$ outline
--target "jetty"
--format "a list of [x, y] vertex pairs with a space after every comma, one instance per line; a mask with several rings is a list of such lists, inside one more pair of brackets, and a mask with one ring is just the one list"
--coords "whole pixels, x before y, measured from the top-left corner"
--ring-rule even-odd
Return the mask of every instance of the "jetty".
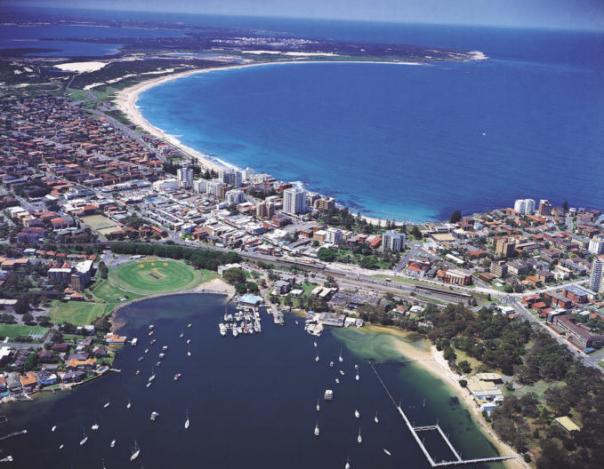
[[[501, 456], [480, 458], [468, 459], [463, 459], [451, 442], [438, 423], [434, 425], [418, 426], [413, 426], [409, 419], [399, 404], [397, 404], [389, 390], [372, 362], [369, 362], [369, 364], [383, 388], [386, 394], [395, 407], [397, 411], [429, 463], [431, 467], [456, 466], [482, 463], [497, 462], [517, 458], [517, 455]], [[437, 431], [440, 435], [448, 447], [455, 458], [450, 460], [443, 460], [435, 462], [418, 434], [425, 431]]]

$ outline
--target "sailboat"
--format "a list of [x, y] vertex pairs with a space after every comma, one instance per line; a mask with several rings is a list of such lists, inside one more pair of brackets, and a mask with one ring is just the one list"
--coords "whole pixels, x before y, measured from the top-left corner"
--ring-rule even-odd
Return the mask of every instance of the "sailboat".
[[116, 441], [117, 440], [113, 439], [110, 444], [110, 448], [114, 448], [116, 443]]
[[88, 437], [84, 432], [83, 436], [84, 437], [80, 440], [79, 445], [82, 446], [87, 442], [88, 438]]
[[341, 349], [338, 357], [338, 361], [341, 363], [343, 362], [342, 351], [342, 349]]
[[355, 418], [359, 419], [360, 417], [360, 413], [356, 408], [354, 412]]
[[359, 427], [359, 430], [357, 438], [357, 443], [360, 444], [362, 443], [362, 439], [361, 430]]
[[317, 438], [320, 434], [320, 432], [319, 427], [317, 422], [314, 430], [314, 434]]
[[188, 409], [187, 408], [186, 415], [187, 417], [185, 422], [184, 425], [185, 430], [189, 428], [190, 424], [190, 421], [188, 413]]
[[380, 422], [379, 421], [377, 410], [376, 413], [374, 417], [374, 421], [376, 424]]
[[135, 440], [133, 451], [131, 454], [130, 459], [130, 461], [132, 461], [136, 460], [139, 456], [141, 451], [136, 442]]
[[319, 412], [320, 410], [320, 405], [319, 400], [318, 398], [316, 405], [316, 411]]
[[56, 425], [52, 426], [51, 431], [51, 432], [55, 432], [55, 431], [57, 427]]

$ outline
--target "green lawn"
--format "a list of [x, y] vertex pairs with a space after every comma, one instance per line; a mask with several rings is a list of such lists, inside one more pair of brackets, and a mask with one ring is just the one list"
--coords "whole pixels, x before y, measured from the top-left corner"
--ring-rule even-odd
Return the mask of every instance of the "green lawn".
[[43, 335], [47, 332], [48, 328], [41, 326], [32, 326], [16, 324], [0, 324], [0, 337], [8, 337], [12, 339], [19, 336], [28, 336]]
[[56, 324], [68, 322], [77, 326], [84, 325], [88, 325], [93, 323], [95, 319], [108, 313], [107, 308], [107, 304], [102, 303], [75, 301], [64, 302], [56, 300], [51, 303], [50, 315], [51, 321]]

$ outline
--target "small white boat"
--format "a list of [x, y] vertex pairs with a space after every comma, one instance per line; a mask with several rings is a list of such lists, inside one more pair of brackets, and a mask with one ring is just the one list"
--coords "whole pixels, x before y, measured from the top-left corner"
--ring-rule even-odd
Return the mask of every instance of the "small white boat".
[[137, 369], [135, 373], [135, 375], [139, 375], [140, 374], [140, 370]]
[[356, 364], [354, 365], [355, 369], [356, 370], [360, 369], [359, 368], [358, 364]]
[[360, 444], [362, 443], [362, 439], [361, 430], [359, 427], [359, 430], [357, 438], [357, 443]]
[[355, 418], [359, 419], [360, 417], [360, 413], [356, 408], [354, 412]]
[[150, 416], [150, 420], [154, 422], [156, 421], [159, 416], [159, 413], [155, 411], [152, 411]]
[[391, 456], [391, 452], [384, 448], [383, 449], [384, 453], [389, 456]]
[[355, 376], [355, 380], [358, 381], [360, 380], [360, 375], [357, 373]]
[[174, 376], [174, 381], [178, 381], [181, 378], [182, 374], [180, 373], [176, 373]]
[[136, 346], [138, 342], [138, 339], [139, 338], [135, 337], [131, 339], [130, 343], [132, 346]]
[[80, 439], [79, 445], [82, 446], [88, 441], [88, 437], [85, 433], [84, 436], [81, 440]]
[[324, 393], [324, 400], [329, 401], [333, 400], [333, 390], [329, 389], [326, 389]]
[[131, 402], [130, 399], [126, 405], [126, 408], [129, 409], [131, 408]]
[[190, 344], [191, 343], [191, 339], [187, 339], [186, 342], [186, 344]]
[[91, 430], [96, 431], [99, 429], [99, 425], [97, 423], [93, 423], [95, 424], [91, 425]]
[[332, 367], [334, 366], [334, 362], [332, 361], [330, 361], [329, 366]]
[[168, 350], [168, 346], [167, 345], [163, 345], [165, 346], [162, 346], [162, 351], [166, 352]]
[[161, 352], [160, 352], [158, 356], [160, 358], [158, 359], [163, 359], [165, 357], [165, 353]]
[[187, 328], [191, 328], [192, 327], [192, 323], [188, 323], [187, 326]]
[[340, 351], [340, 353], [338, 357], [338, 360], [341, 364], [343, 361], [342, 352], [342, 348]]
[[315, 362], [319, 362], [320, 358], [318, 354], [315, 358]]
[[55, 432], [57, 427], [56, 425], [55, 425], [51, 427], [51, 432]]
[[110, 402], [106, 402], [103, 407], [106, 408], [108, 408], [110, 406]]
[[152, 384], [152, 382], [147, 382], [146, 384], [146, 388], [149, 388]]
[[148, 334], [148, 336], [152, 336], [154, 334], [154, 330], [150, 330]]
[[117, 440], [113, 439], [110, 444], [110, 448], [114, 448], [116, 443], [116, 441]]
[[179, 334], [179, 338], [183, 338], [184, 336], [184, 332], [182, 332]]
[[191, 357], [191, 352], [188, 346], [187, 351], [187, 356], [190, 357]]
[[161, 366], [161, 361], [157, 361], [155, 365], [155, 366], [159, 366], [157, 367]]
[[315, 341], [314, 340], [313, 344], [316, 349], [318, 346], [317, 342]]
[[335, 380], [336, 384], [340, 384], [340, 382], [339, 378], [335, 378]]
[[320, 405], [319, 400], [317, 400], [316, 407], [316, 411], [319, 412], [320, 410]]
[[188, 414], [188, 408], [186, 414], [186, 419], [184, 425], [185, 430], [189, 428], [190, 424], [190, 420]]
[[144, 351], [145, 355], [146, 354], [149, 352], [149, 348], [146, 348]]
[[139, 357], [138, 358], [139, 363], [140, 362], [144, 360], [144, 358], [145, 357], [141, 356]]
[[317, 423], [314, 430], [314, 434], [317, 438], [320, 434], [320, 430], [318, 424], [319, 423]]
[[343, 376], [345, 375], [345, 372], [343, 370], [339, 370], [340, 375]]
[[136, 442], [136, 440], [134, 446], [134, 447], [130, 457], [130, 461], [132, 461], [136, 460], [139, 456], [141, 451]]
[[13, 456], [11, 455], [9, 455], [5, 457], [1, 459], [0, 458], [0, 462], [13, 462], [14, 460]]
[[376, 424], [379, 423], [378, 413], [376, 412], [375, 416], [374, 417], [374, 421]]
[[351, 467], [349, 460], [348, 458], [347, 461], [345, 465], [345, 469], [350, 469]]
[[62, 450], [64, 448], [64, 444], [60, 444], [58, 448], [60, 450]]
[[150, 342], [150, 345], [152, 345], [156, 343], [156, 339], [152, 339]]

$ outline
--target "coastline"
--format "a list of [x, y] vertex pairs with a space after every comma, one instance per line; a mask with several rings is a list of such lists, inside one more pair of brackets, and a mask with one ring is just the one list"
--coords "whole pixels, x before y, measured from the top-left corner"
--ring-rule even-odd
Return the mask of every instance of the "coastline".
[[[475, 404], [470, 394], [461, 387], [458, 382], [461, 377], [457, 375], [451, 370], [443, 356], [443, 353], [438, 351], [432, 343], [428, 349], [423, 350], [408, 341], [411, 333], [389, 327], [377, 325], [368, 325], [364, 327], [369, 333], [386, 334], [406, 340], [393, 340], [393, 347], [412, 364], [416, 365], [436, 378], [444, 382], [449, 390], [461, 401], [464, 408], [470, 412], [472, 419], [482, 432], [501, 455], [517, 454], [517, 452], [501, 439], [494, 431]], [[517, 469], [531, 467], [522, 460], [521, 456], [501, 462], [506, 468]]]
[[[274, 65], [319, 64], [378, 64], [412, 66], [429, 66], [431, 63], [415, 62], [361, 61], [357, 60], [326, 61], [316, 60], [290, 60], [277, 62], [257, 62], [245, 64], [222, 66], [191, 70], [172, 74], [157, 78], [145, 80], [118, 91], [113, 100], [118, 110], [124, 114], [130, 122], [144, 131], [172, 145], [205, 167], [216, 172], [226, 169], [242, 169], [235, 165], [197, 150], [185, 144], [178, 138], [170, 135], [160, 128], [155, 126], [145, 118], [137, 105], [138, 98], [144, 92], [161, 85], [178, 79], [200, 74], [218, 71], [227, 71], [255, 67]], [[361, 214], [362, 218], [369, 223], [380, 226], [386, 226], [388, 222], [394, 222], [396, 226], [401, 226], [411, 221], [384, 219]]]

